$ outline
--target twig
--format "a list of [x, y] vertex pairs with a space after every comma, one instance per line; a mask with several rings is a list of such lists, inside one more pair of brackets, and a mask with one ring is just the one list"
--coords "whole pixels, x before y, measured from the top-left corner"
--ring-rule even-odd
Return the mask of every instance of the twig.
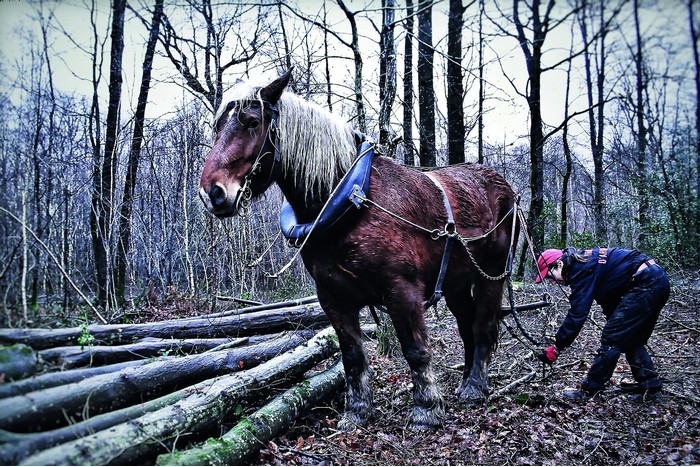
[[666, 319], [679, 326], [683, 328], [691, 331], [696, 333], [700, 333], [700, 330], [690, 327], [672, 318], [666, 314], [665, 313], [661, 315]]
[[522, 377], [495, 391], [488, 397], [489, 401], [506, 393], [516, 386], [523, 383], [528, 381], [533, 378], [536, 374], [538, 370], [533, 370]]

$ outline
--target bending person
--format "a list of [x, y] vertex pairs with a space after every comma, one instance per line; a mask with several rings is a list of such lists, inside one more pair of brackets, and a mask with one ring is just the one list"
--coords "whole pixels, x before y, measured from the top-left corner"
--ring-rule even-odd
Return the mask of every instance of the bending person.
[[602, 332], [600, 347], [579, 390], [563, 393], [564, 397], [576, 400], [588, 399], [603, 390], [615, 370], [620, 354], [624, 352], [637, 384], [621, 386], [624, 391], [633, 393], [636, 400], [657, 399], [663, 385], [645, 347], [662, 309], [669, 297], [670, 285], [668, 277], [663, 269], [655, 260], [636, 250], [597, 248], [589, 250], [568, 249], [564, 250], [550, 249], [543, 252], [538, 259], [539, 274], [535, 282], [540, 282], [544, 278], [571, 288], [570, 308], [555, 337], [555, 344], [542, 351], [537, 357], [550, 365], [557, 359], [559, 352], [571, 346], [584, 324], [594, 300], [601, 306], [607, 321]]

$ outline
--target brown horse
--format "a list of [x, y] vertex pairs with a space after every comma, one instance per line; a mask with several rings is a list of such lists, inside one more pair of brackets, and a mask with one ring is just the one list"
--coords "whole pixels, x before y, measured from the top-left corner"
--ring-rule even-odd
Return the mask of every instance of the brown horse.
[[[498, 321], [505, 274], [513, 232], [515, 194], [507, 182], [493, 170], [484, 166], [464, 164], [431, 170], [435, 183], [425, 173], [380, 156], [374, 158], [366, 202], [341, 229], [331, 230], [304, 246], [300, 254], [316, 285], [319, 302], [338, 334], [347, 381], [346, 411], [338, 426], [346, 431], [371, 420], [374, 412], [372, 405], [371, 371], [363, 346], [358, 314], [365, 305], [384, 305], [391, 319], [413, 377], [414, 407], [410, 422], [414, 428], [439, 427], [445, 408], [431, 366], [431, 353], [424, 315], [427, 300], [435, 290], [448, 235], [456, 238], [442, 286], [447, 305], [455, 317], [464, 344], [465, 367], [462, 381], [456, 391], [462, 402], [482, 401], [488, 394], [487, 366], [497, 341]], [[201, 176], [200, 195], [209, 211], [219, 217], [235, 216], [254, 197], [264, 192], [273, 182], [278, 184], [299, 222], [313, 222], [358, 153], [352, 129], [343, 120], [285, 90], [291, 75], [289, 71], [270, 83], [259, 87], [240, 82], [233, 87], [215, 118], [216, 136]], [[446, 205], [440, 186], [444, 189], [456, 225], [437, 234], [448, 221]]]

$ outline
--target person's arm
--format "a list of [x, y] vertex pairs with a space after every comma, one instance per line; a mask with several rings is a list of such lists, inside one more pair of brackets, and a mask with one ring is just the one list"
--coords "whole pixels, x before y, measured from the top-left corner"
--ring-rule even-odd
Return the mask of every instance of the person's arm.
[[586, 267], [568, 279], [571, 287], [570, 304], [570, 308], [566, 316], [555, 337], [555, 345], [558, 350], [563, 350], [571, 345], [580, 332], [590, 311], [594, 298], [595, 278], [595, 274]]

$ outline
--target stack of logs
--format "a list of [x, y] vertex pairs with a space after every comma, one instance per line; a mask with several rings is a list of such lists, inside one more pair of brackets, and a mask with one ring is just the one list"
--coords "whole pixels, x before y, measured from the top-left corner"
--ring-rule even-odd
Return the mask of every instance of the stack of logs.
[[[144, 324], [122, 325], [96, 325], [65, 329], [0, 329], [0, 369], [5, 381], [0, 387], [0, 464], [52, 465], [81, 464], [96, 465], [148, 463], [190, 465], [241, 464], [304, 411], [343, 388], [344, 374], [338, 359], [338, 341], [314, 296], [304, 300], [252, 307], [216, 314]], [[222, 435], [221, 426], [235, 424], [234, 428]], [[320, 364], [327, 370], [315, 371]], [[196, 446], [179, 452], [183, 446]], [[206, 443], [197, 443], [212, 436]]]

